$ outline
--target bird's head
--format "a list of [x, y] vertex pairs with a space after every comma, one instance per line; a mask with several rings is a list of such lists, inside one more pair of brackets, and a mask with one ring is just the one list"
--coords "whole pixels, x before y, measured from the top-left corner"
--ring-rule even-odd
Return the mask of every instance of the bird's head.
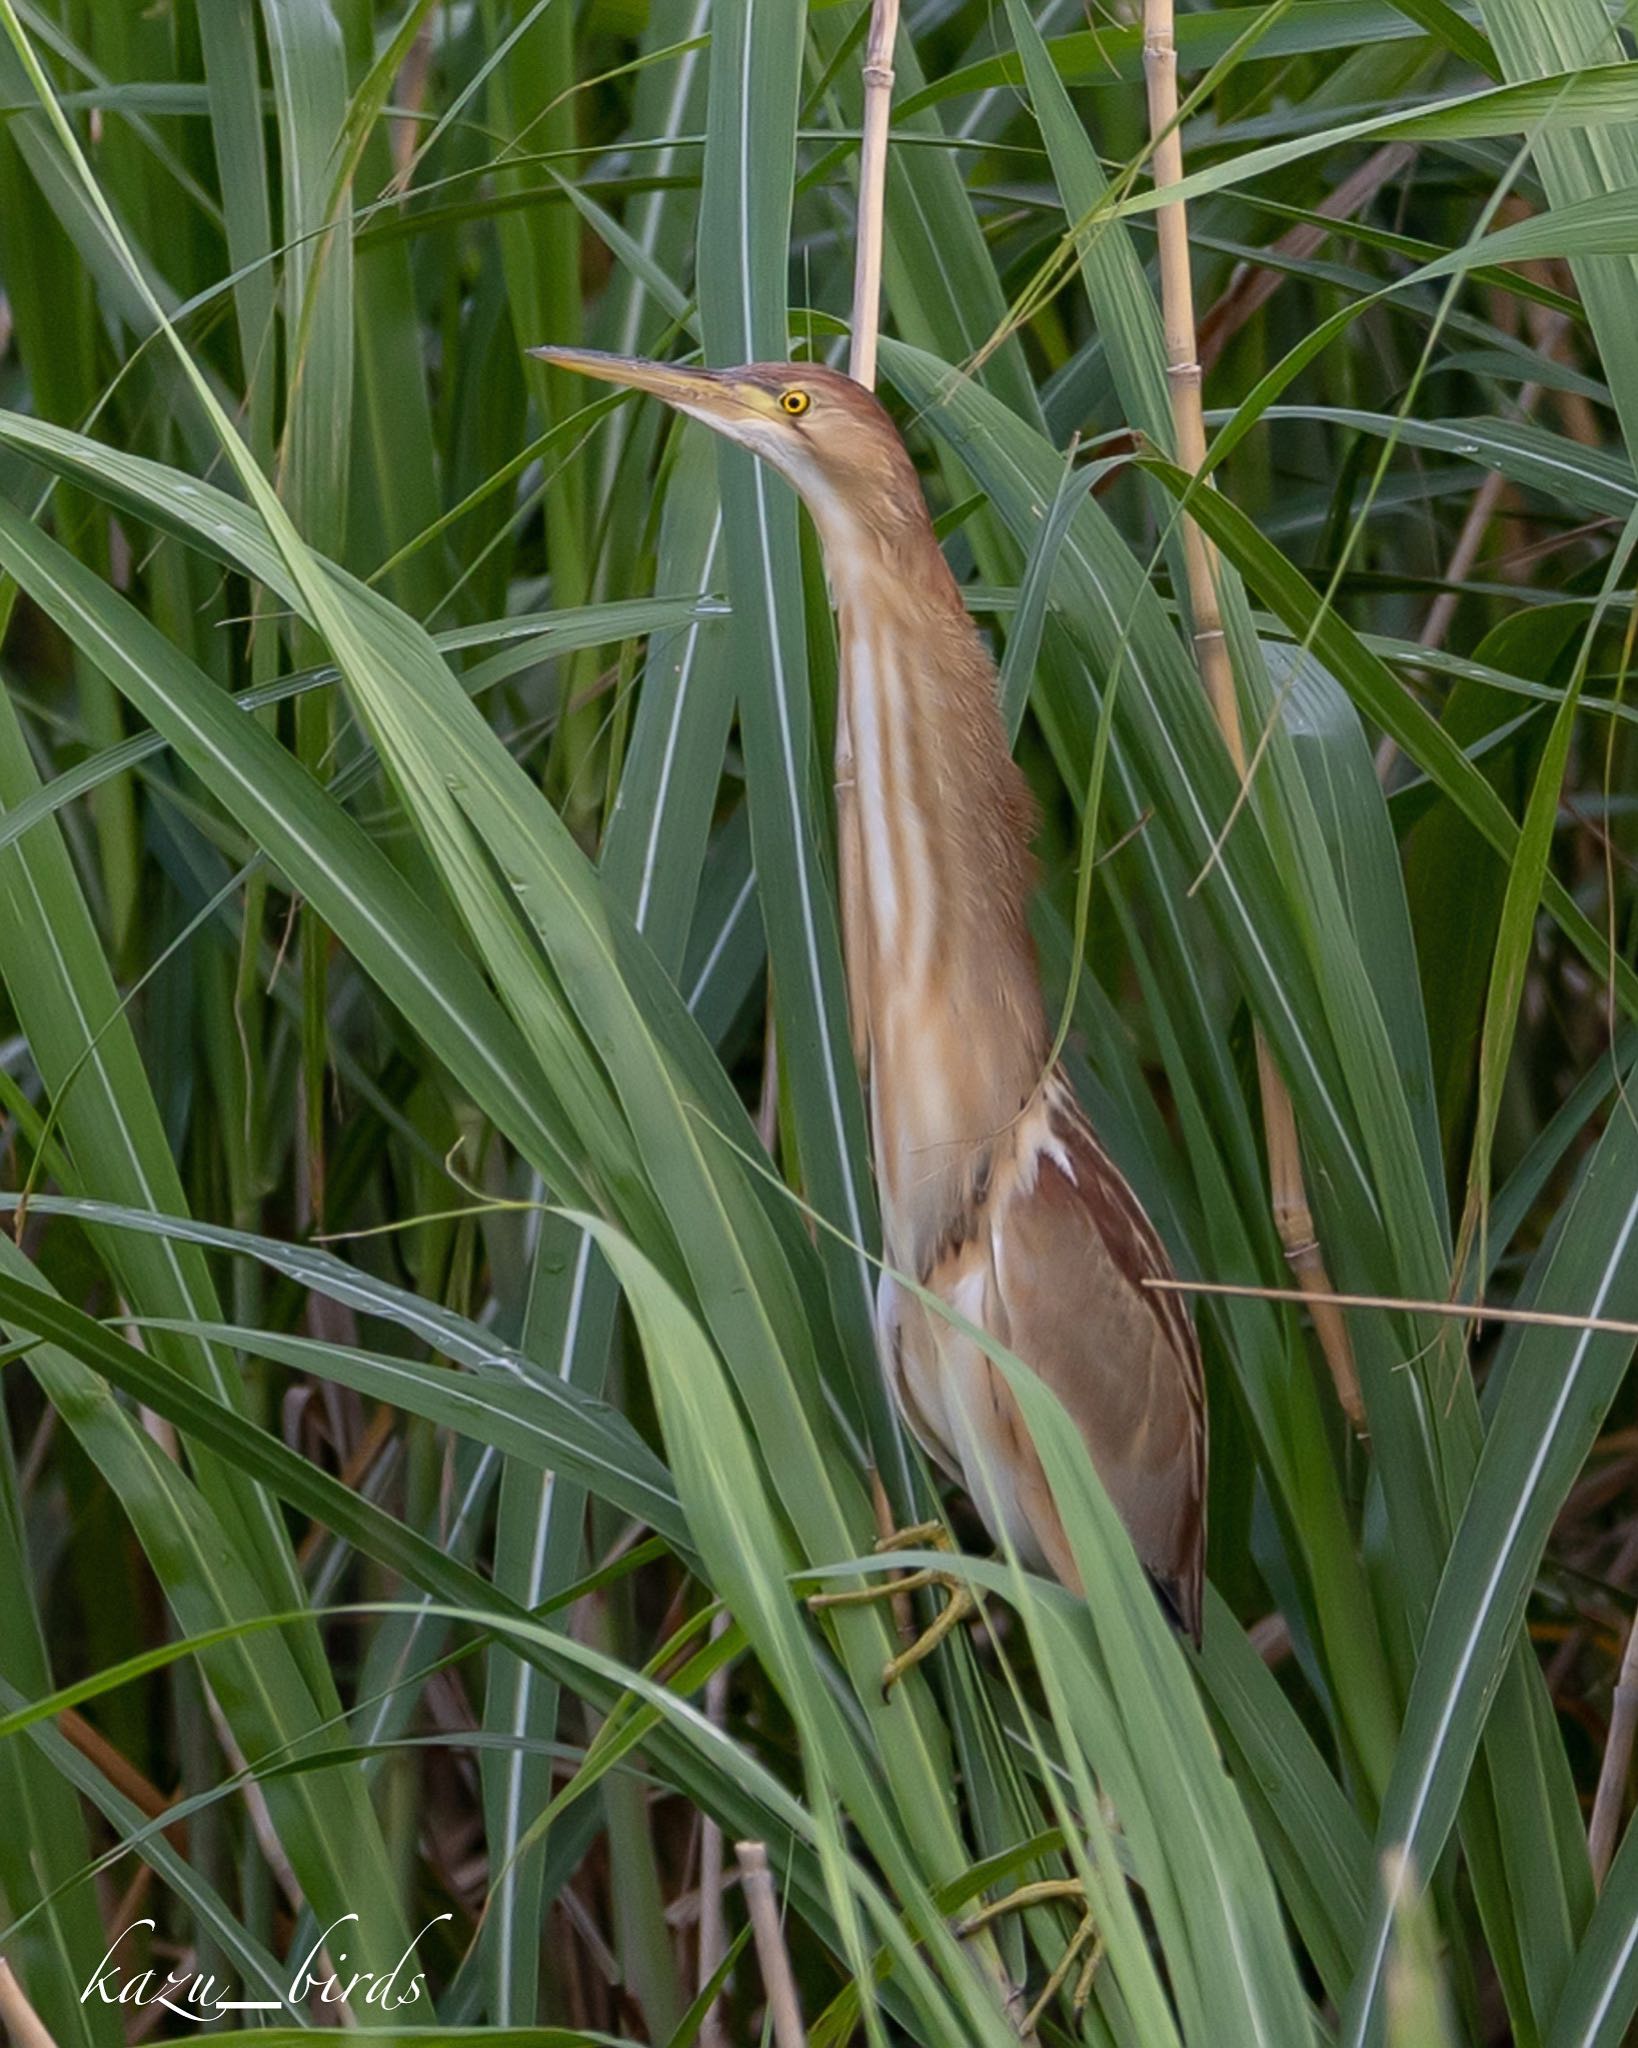
[[909, 528], [926, 529], [929, 520], [912, 463], [889, 416], [871, 393], [848, 377], [816, 363], [760, 363], [722, 370], [667, 364], [582, 349], [543, 347], [529, 353], [555, 366], [655, 396], [771, 464], [789, 479], [807, 503], [827, 544], [847, 543], [870, 531], [885, 540]]

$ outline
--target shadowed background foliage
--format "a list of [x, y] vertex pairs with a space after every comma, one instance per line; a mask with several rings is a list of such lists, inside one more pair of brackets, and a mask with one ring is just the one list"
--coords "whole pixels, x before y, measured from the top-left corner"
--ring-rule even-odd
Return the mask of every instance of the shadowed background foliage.
[[[1053, 0], [908, 5], [898, 45], [880, 365], [958, 576], [1000, 656], [1009, 715], [1044, 814], [1038, 943], [1083, 1100], [1191, 1280], [1289, 1286], [1269, 1209], [1253, 1046], [1259, 1028], [1290, 1088], [1324, 1255], [1349, 1315], [1371, 1434], [1348, 1430], [1304, 1311], [1251, 1294], [1199, 1296], [1214, 1452], [1205, 1652], [1172, 1640], [1062, 1413], [1019, 1384], [1092, 1597], [1085, 1610], [972, 1543], [987, 1622], [882, 1700], [889, 1614], [808, 1615], [797, 1597], [871, 1550], [873, 1467], [901, 1523], [937, 1502], [879, 1387], [870, 1327], [877, 1226], [837, 948], [829, 774], [836, 654], [818, 554], [785, 488], [684, 425], [524, 359], [543, 340], [721, 362], [846, 348], [866, 6], [772, 0], [0, 0], [0, 1357], [0, 1956], [59, 2048], [188, 2031], [181, 2019], [79, 1996], [116, 1932], [129, 1970], [205, 1972], [291, 2030], [333, 2016], [292, 1993], [293, 1966], [346, 1913], [351, 1970], [387, 1971], [417, 1933], [425, 1990], [395, 2012], [353, 1990], [353, 2018], [478, 2041], [753, 2042], [768, 2016], [731, 1844], [766, 1843], [809, 2041], [1006, 2046], [1008, 1990], [1039, 1992], [1077, 1917], [1049, 1900], [962, 1935], [972, 1910], [1038, 1878], [1079, 1877], [1098, 1916], [1090, 2003], [1054, 1998], [1040, 2039], [1155, 2048], [1316, 2042], [1617, 2047], [1638, 2008], [1638, 1848], [1626, 1832], [1638, 1427], [1622, 1386], [1638, 1311], [1631, 542], [1638, 531], [1638, 62], [1603, 0], [1286, 0], [1182, 15], [1183, 156], [1218, 493], [1190, 501], [1223, 556], [1222, 608], [1255, 775], [1240, 793], [1188, 650], [1137, 22]], [[1415, 1306], [1478, 1300], [1542, 1317], [1474, 1326]]]

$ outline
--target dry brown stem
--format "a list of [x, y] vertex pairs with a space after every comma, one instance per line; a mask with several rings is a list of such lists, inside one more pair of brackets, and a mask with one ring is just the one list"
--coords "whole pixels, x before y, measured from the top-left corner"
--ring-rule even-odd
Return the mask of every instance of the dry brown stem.
[[857, 217], [857, 238], [849, 375], [868, 388], [875, 388], [888, 142], [893, 82], [893, 54], [899, 14], [899, 0], [874, 0], [863, 71], [863, 109]]
[[[1177, 463], [1205, 485], [1206, 443], [1186, 212], [1183, 202], [1173, 201], [1156, 209], [1165, 354]], [[1305, 1291], [1327, 1298], [1331, 1291], [1305, 1189], [1293, 1109], [1287, 1089], [1259, 1031], [1257, 1051], [1274, 1220], [1289, 1264]], [[1246, 755], [1219, 602], [1215, 551], [1193, 518], [1183, 513], [1181, 531], [1196, 663], [1236, 773], [1244, 780]], [[1183, 164], [1179, 123], [1173, 0], [1144, 0], [1144, 65], [1156, 186], [1166, 187], [1182, 181]], [[1356, 1431], [1365, 1432], [1365, 1415], [1346, 1324], [1336, 1306], [1315, 1315], [1315, 1328], [1341, 1405]]]
[[805, 2048], [806, 2038], [792, 1972], [781, 1929], [779, 1910], [765, 1844], [744, 1840], [735, 1846], [768, 2003], [768, 2010], [776, 2048]]
[[[697, 1949], [697, 1990], [703, 1993], [722, 1964], [728, 1949], [725, 1907], [725, 1845], [721, 1827], [707, 1816], [701, 1828]], [[724, 1728], [727, 1723], [729, 1668], [725, 1664], [712, 1673], [706, 1685], [705, 1711], [713, 1726]], [[708, 2008], [700, 2024], [700, 2048], [730, 2048], [720, 1998]], [[711, 1625], [713, 1641], [726, 1632], [731, 1619], [724, 1610]]]
[[[1418, 644], [1431, 652], [1443, 648], [1462, 596], [1459, 588], [1473, 568], [1480, 548], [1509, 483], [1500, 470], [1487, 473], [1477, 488], [1445, 570], [1443, 581], [1452, 587], [1441, 591], [1431, 604]], [[1537, 334], [1537, 346], [1545, 356], [1552, 356], [1568, 327], [1566, 315], [1552, 314]], [[1378, 779], [1386, 783], [1398, 755], [1392, 736], [1384, 735], [1375, 756]], [[1530, 418], [1540, 401], [1544, 387], [1534, 380], [1521, 387], [1516, 401], [1520, 417]]]
[[[1279, 290], [1291, 274], [1287, 269], [1246, 262], [1237, 265], [1221, 295], [1200, 320], [1199, 354], [1203, 370], [1212, 368], [1229, 342]], [[1415, 146], [1395, 141], [1378, 149], [1313, 207], [1316, 214], [1340, 223], [1354, 216], [1415, 157]], [[1321, 248], [1331, 230], [1314, 222], [1301, 222], [1279, 235], [1267, 252], [1285, 263], [1305, 262]]]
[[58, 2048], [54, 2038], [35, 2010], [14, 1974], [9, 1963], [0, 1957], [0, 2026], [6, 2038], [18, 2048]]
[[[57, 1715], [57, 1729], [129, 1800], [150, 1820], [161, 1817], [173, 1802], [139, 1771], [113, 1743], [72, 1707]], [[185, 1849], [187, 1837], [186, 1822], [180, 1822], [164, 1832], [174, 1848]]]
[[1322, 1290], [1288, 1289], [1249, 1284], [1146, 1276], [1141, 1283], [1147, 1289], [1318, 1306], [1401, 1312], [1483, 1324], [1490, 1322], [1608, 1334], [1638, 1338], [1638, 1322], [1569, 1312], [1505, 1308], [1479, 1303]]
[[416, 117], [424, 105], [433, 64], [434, 42], [431, 28], [424, 26], [413, 42], [400, 70], [394, 93], [394, 103], [401, 111], [390, 127], [390, 148], [395, 182], [406, 186], [414, 169], [414, 158], [419, 129]]
[[[1445, 570], [1444, 581], [1452, 586], [1462, 583], [1472, 568], [1485, 533], [1494, 516], [1507, 480], [1501, 471], [1492, 471], [1483, 479], [1475, 493]], [[1434, 600], [1419, 638], [1419, 645], [1431, 651], [1442, 649], [1462, 594], [1457, 588], [1443, 589]], [[1539, 398], [1541, 387], [1533, 383], [1522, 388], [1519, 397], [1521, 411], [1528, 415]]]
[[763, 1070], [760, 1087], [756, 1126], [763, 1147], [770, 1157], [774, 1156], [779, 1130], [779, 1099], [778, 1044], [774, 994], [770, 975], [766, 998]]
[[1630, 1625], [1615, 1689], [1609, 1730], [1597, 1785], [1589, 1829], [1588, 1851], [1595, 1885], [1601, 1889], [1614, 1853], [1638, 1719], [1638, 1615]]
[[[276, 1828], [262, 1785], [254, 1777], [212, 1687], [204, 1686], [205, 1702], [217, 1739], [235, 1775], [261, 1854], [292, 1911], [298, 1914], [307, 1902]], [[332, 2008], [341, 2025], [354, 2028], [358, 2023], [350, 2005], [344, 2000]], [[326, 1947], [319, 1947], [320, 1965], [328, 1976], [335, 1976], [335, 1965]]]
[[[1458, 586], [1470, 573], [1507, 481], [1500, 471], [1492, 471], [1480, 482], [1445, 572], [1445, 583]], [[1460, 591], [1454, 588], [1441, 591], [1432, 604], [1418, 644], [1433, 651], [1443, 646], [1460, 599]], [[1566, 315], [1554, 314], [1535, 339], [1543, 356], [1552, 356], [1568, 326]], [[1529, 418], [1543, 395], [1543, 385], [1533, 381], [1521, 387], [1516, 400], [1519, 416]]]

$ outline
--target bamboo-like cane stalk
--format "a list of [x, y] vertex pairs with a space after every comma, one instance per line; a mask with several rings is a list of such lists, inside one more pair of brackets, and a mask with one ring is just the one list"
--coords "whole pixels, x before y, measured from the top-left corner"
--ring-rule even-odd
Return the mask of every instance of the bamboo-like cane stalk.
[[[871, 390], [875, 389], [884, 225], [884, 203], [891, 102], [894, 81], [893, 54], [900, 10], [899, 0], [874, 0], [862, 73], [863, 99], [854, 289], [848, 371], [853, 379]], [[769, 988], [760, 1128], [770, 1153], [777, 1122], [777, 1058], [773, 1032], [773, 1000]]]
[[899, 15], [899, 0], [874, 0], [862, 77], [863, 103], [854, 293], [852, 312], [849, 373], [855, 381], [871, 389], [875, 388], [884, 224], [884, 201], [893, 76], [893, 55]]
[[[863, 93], [854, 288], [848, 370], [854, 381], [875, 389], [885, 220], [885, 193], [892, 94], [894, 81], [893, 58], [901, 0], [874, 0], [862, 71]], [[981, 1933], [972, 1941], [976, 1963], [1019, 2035], [1021, 2048], [1033, 2048], [1037, 2039], [1032, 2020], [1018, 2020], [1022, 1992], [1009, 1978], [999, 1949], [989, 1934]], [[851, 784], [850, 751], [844, 705], [837, 740], [838, 830], [848, 830], [842, 810], [841, 786]], [[878, 1475], [873, 1475], [879, 1525], [884, 1535], [891, 1532], [893, 1519]], [[894, 1616], [901, 1633], [906, 1633], [910, 1614], [907, 1598], [894, 1600]]]
[[782, 1934], [778, 1903], [764, 1843], [744, 1840], [735, 1847], [765, 1989], [772, 2034], [777, 2048], [805, 2048], [806, 2034], [801, 2017], [796, 1988]]
[[[1185, 204], [1177, 200], [1156, 209], [1165, 354], [1177, 463], [1203, 482], [1206, 443]], [[1332, 1293], [1306, 1194], [1294, 1115], [1289, 1093], [1259, 1030], [1256, 1043], [1273, 1215], [1287, 1261], [1305, 1292], [1323, 1296]], [[1236, 773], [1244, 778], [1246, 754], [1218, 597], [1215, 551], [1194, 519], [1184, 512], [1181, 530], [1196, 662]], [[1184, 172], [1179, 123], [1173, 0], [1144, 0], [1144, 66], [1156, 187], [1179, 184]], [[1340, 1403], [1353, 1426], [1363, 1434], [1365, 1418], [1347, 1325], [1335, 1304], [1317, 1301], [1312, 1308], [1315, 1327]]]
[[17, 2048], [58, 2048], [54, 2038], [32, 2005], [8, 1962], [0, 1958], [0, 2028]]

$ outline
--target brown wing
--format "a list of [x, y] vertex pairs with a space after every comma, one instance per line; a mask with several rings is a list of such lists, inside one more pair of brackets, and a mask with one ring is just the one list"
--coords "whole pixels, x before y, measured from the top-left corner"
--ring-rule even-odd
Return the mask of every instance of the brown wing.
[[[1012, 1350], [1050, 1385], [1083, 1434], [1096, 1468], [1144, 1563], [1191, 1636], [1199, 1640], [1203, 1576], [1206, 1427], [1200, 1358], [1194, 1330], [1179, 1296], [1142, 1287], [1142, 1279], [1173, 1274], [1164, 1248], [1130, 1188], [1098, 1144], [1066, 1085], [1057, 1076], [1044, 1093], [1041, 1128], [1020, 1131], [1021, 1142], [1035, 1144], [1035, 1171], [1024, 1168], [993, 1221], [996, 1279]], [[1061, 1529], [1040, 1532], [1043, 1550], [1053, 1559], [1067, 1552]]]

